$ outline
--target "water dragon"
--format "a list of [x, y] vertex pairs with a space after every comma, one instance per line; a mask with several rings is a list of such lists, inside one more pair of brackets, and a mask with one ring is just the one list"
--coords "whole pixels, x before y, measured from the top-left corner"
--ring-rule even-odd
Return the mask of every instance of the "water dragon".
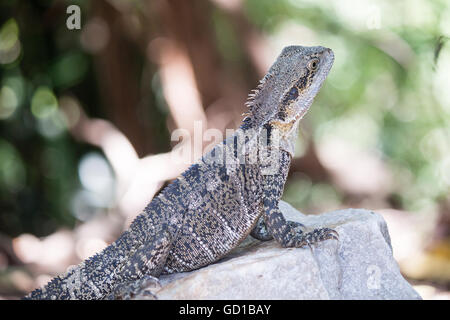
[[118, 239], [103, 250], [65, 273], [52, 279], [47, 285], [28, 294], [24, 299], [128, 299], [140, 294], [155, 297], [149, 287], [158, 282], [157, 278], [162, 274], [194, 270], [218, 261], [243, 241], [249, 234], [260, 240], [274, 239], [283, 247], [304, 247], [329, 239], [339, 239], [335, 230], [325, 227], [307, 232], [302, 224], [285, 220], [277, 205], [282, 195], [298, 133], [299, 122], [308, 110], [327, 76], [334, 61], [333, 50], [323, 47], [288, 46], [284, 48], [276, 60], [247, 101], [248, 109], [241, 125], [234, 134], [218, 144], [159, 193]]

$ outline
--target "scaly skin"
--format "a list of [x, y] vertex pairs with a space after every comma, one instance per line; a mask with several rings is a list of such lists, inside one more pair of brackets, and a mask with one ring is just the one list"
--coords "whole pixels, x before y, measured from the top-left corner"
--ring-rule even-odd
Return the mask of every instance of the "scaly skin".
[[228, 253], [250, 234], [261, 240], [275, 239], [282, 247], [300, 247], [328, 239], [337, 239], [337, 234], [333, 229], [321, 228], [305, 234], [301, 224], [285, 220], [278, 207], [288, 172], [300, 120], [308, 110], [327, 75], [334, 60], [332, 50], [321, 47], [290, 46], [284, 49], [248, 101], [249, 111], [241, 126], [232, 137], [217, 145], [153, 199], [127, 230], [113, 243], [101, 252], [85, 261], [62, 276], [55, 278], [43, 288], [32, 292], [24, 299], [128, 299], [137, 294], [155, 297], [153, 293], [141, 289], [157, 283], [157, 279], [161, 274], [188, 271], [213, 263]]

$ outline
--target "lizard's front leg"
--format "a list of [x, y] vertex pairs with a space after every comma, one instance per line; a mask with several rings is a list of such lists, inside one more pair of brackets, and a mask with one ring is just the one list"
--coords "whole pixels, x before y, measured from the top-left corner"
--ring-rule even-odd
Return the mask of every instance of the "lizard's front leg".
[[116, 300], [118, 299], [127, 300], [131, 298], [145, 298], [156, 299], [155, 294], [148, 288], [159, 288], [160, 284], [157, 278], [161, 273], [171, 247], [171, 238], [168, 231], [164, 230], [159, 232], [148, 241], [140, 246], [129, 258], [124, 266], [119, 271], [119, 276], [120, 282], [109, 295], [105, 298], [110, 300], [112, 299]]
[[252, 237], [257, 239], [261, 241], [266, 241], [271, 240], [274, 238], [273, 237], [270, 233], [265, 223], [264, 219], [264, 215], [261, 215], [261, 216], [258, 221], [254, 228], [252, 230], [250, 234]]
[[338, 239], [338, 235], [337, 232], [329, 228], [314, 229], [313, 231], [306, 233], [302, 230], [304, 226], [302, 224], [291, 221], [286, 221], [278, 205], [282, 194], [287, 173], [282, 173], [288, 170], [280, 170], [283, 171], [275, 174], [264, 176], [263, 203], [263, 212], [265, 224], [267, 226], [268, 232], [272, 235], [274, 239], [284, 247], [301, 247], [306, 245], [310, 246], [315, 243], [329, 239]]

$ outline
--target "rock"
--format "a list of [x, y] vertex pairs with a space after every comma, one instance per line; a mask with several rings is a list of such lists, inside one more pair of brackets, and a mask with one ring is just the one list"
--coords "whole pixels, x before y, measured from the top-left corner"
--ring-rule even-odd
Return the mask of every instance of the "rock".
[[340, 241], [328, 240], [311, 248], [281, 248], [275, 241], [261, 242], [249, 238], [228, 256], [216, 263], [195, 271], [164, 276], [160, 277], [162, 288], [156, 293], [159, 299], [340, 299], [422, 299], [401, 275], [397, 263], [393, 258], [390, 239], [386, 223], [380, 215], [371, 211], [360, 209], [347, 209], [330, 212], [319, 215], [303, 215], [288, 204], [282, 201], [280, 208], [287, 219], [301, 222], [309, 228], [325, 226], [334, 228], [340, 235]]

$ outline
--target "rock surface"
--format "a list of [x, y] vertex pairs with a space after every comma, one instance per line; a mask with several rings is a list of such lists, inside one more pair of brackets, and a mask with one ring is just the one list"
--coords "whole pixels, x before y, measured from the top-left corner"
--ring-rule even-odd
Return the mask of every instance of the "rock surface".
[[356, 209], [348, 209], [330, 212], [319, 215], [303, 215], [288, 204], [282, 201], [280, 208], [287, 219], [300, 222], [309, 228], [326, 226], [334, 228], [340, 235], [340, 241], [328, 240], [311, 248], [282, 248], [274, 241], [260, 242], [249, 237], [228, 256], [217, 263], [195, 271], [164, 276], [160, 277], [162, 288], [156, 292], [159, 299], [421, 299], [419, 295], [401, 275], [397, 263], [393, 258], [391, 245], [386, 223], [380, 215], [368, 210]]

